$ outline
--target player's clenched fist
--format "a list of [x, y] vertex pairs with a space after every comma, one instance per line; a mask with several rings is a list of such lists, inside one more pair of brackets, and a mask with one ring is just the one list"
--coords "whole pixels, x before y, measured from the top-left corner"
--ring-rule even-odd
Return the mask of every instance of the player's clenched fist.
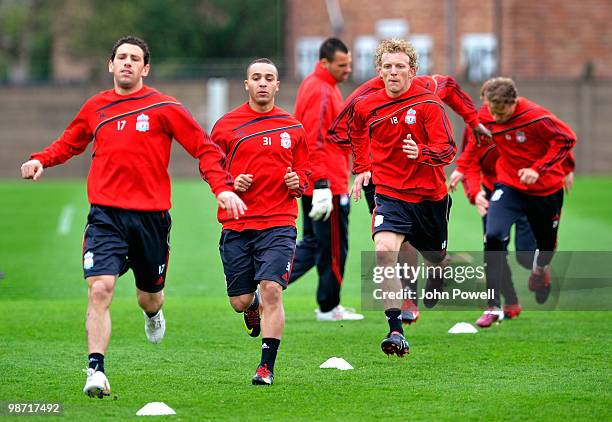
[[402, 148], [404, 153], [406, 153], [408, 158], [411, 159], [417, 159], [419, 153], [419, 149], [418, 146], [414, 140], [413, 141], [410, 134], [408, 134], [405, 140], [404, 138], [404, 144]]
[[284, 180], [289, 190], [294, 190], [299, 188], [299, 177], [297, 173], [292, 171], [291, 167], [288, 167], [284, 177]]
[[523, 168], [518, 171], [518, 175], [522, 184], [529, 185], [536, 183], [539, 177], [539, 173], [536, 171], [530, 168]]
[[235, 178], [234, 183], [234, 190], [238, 192], [244, 192], [251, 186], [253, 179], [253, 175], [251, 174], [240, 174]]
[[35, 181], [40, 178], [43, 172], [43, 166], [39, 160], [30, 160], [22, 164], [21, 169], [22, 178], [27, 179], [32, 179]]

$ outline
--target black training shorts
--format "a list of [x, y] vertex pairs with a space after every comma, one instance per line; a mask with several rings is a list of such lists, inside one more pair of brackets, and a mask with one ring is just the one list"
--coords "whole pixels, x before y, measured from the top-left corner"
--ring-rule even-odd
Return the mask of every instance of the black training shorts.
[[448, 232], [447, 227], [452, 201], [449, 195], [438, 201], [423, 201], [416, 203], [408, 202], [377, 193], [375, 197], [376, 205], [372, 218], [372, 230], [373, 234], [386, 231], [405, 235], [404, 241], [408, 241], [414, 247], [421, 252], [425, 259], [433, 263], [437, 263], [443, 260], [446, 254]]
[[222, 231], [219, 247], [221, 257], [223, 264], [228, 297], [238, 296], [254, 292], [261, 281], [266, 280], [277, 282], [285, 289], [289, 279], [295, 251], [297, 233], [295, 227], [289, 226], [281, 226], [260, 230], [252, 230], [236, 231], [227, 229]]
[[133, 211], [104, 206], [92, 205], [88, 216], [83, 242], [83, 266], [85, 278], [98, 275], [121, 275], [131, 268], [134, 273], [136, 285], [140, 290], [151, 293], [160, 292], [164, 287], [170, 249], [169, 242], [169, 237], [171, 226], [171, 218], [168, 211]]

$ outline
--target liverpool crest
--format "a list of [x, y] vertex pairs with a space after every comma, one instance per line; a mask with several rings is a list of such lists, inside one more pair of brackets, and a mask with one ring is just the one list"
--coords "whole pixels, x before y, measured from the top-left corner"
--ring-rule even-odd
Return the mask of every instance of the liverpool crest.
[[149, 118], [150, 117], [143, 113], [137, 117], [136, 128], [136, 130], [140, 132], [144, 132], [149, 131]]
[[414, 109], [410, 108], [406, 113], [405, 122], [410, 125], [416, 123], [416, 112]]
[[285, 132], [284, 132], [280, 134], [281, 144], [282, 147], [287, 149], [291, 147], [291, 138], [289, 133]]

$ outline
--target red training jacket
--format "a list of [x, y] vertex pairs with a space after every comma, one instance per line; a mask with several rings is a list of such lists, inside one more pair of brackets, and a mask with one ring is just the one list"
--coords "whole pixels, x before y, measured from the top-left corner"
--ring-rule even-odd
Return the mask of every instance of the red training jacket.
[[[468, 125], [472, 128], [479, 124], [478, 114], [475, 106], [469, 95], [463, 91], [454, 78], [450, 76], [438, 75], [422, 75], [414, 78], [412, 84], [423, 87], [440, 98], [446, 104], [452, 108], [464, 121]], [[358, 87], [346, 100], [342, 109], [332, 124], [328, 132], [328, 138], [333, 142], [344, 144], [349, 144], [347, 132], [348, 128], [348, 118], [352, 111], [356, 103], [364, 97], [384, 88], [384, 84], [381, 78], [377, 76], [367, 81]]]
[[[500, 156], [496, 165], [497, 181], [531, 195], [542, 196], [550, 195], [563, 187], [563, 180], [569, 167], [573, 167], [573, 157], [568, 163], [564, 165], [569, 153], [576, 143], [576, 136], [570, 127], [555, 116], [548, 110], [523, 97], [519, 97], [517, 106], [513, 115], [506, 123], [496, 123], [484, 105], [479, 111], [480, 121], [491, 131]], [[518, 174], [518, 170], [524, 168], [531, 168], [539, 173], [539, 177], [535, 184], [528, 185], [521, 184]]]
[[[241, 174], [253, 174], [252, 185], [244, 192], [236, 192], [243, 200], [249, 209], [238, 221], [227, 215], [226, 210], [218, 209], [218, 219], [225, 229], [240, 231], [247, 229], [262, 230], [270, 227], [283, 226], [294, 226], [298, 213], [297, 197], [301, 196], [307, 187], [309, 174], [308, 149], [306, 137], [302, 124], [282, 109], [276, 106], [267, 113], [257, 113], [246, 103], [224, 115], [214, 126], [211, 137], [227, 156], [226, 169], [233, 178]], [[300, 185], [297, 190], [289, 190], [284, 180], [288, 166], [299, 175]]]
[[199, 169], [203, 179], [209, 183], [215, 195], [231, 188], [232, 182], [222, 167], [224, 156], [189, 113], [178, 101], [144, 85], [141, 90], [126, 96], [119, 95], [113, 90], [103, 91], [88, 100], [61, 136], [43, 151], [31, 155], [30, 159], [39, 160], [45, 168], [61, 164], [84, 151], [89, 143], [93, 140], [92, 162], [87, 181], [88, 199], [91, 204], [101, 205], [132, 210], [155, 211], [171, 209], [171, 188], [168, 170], [172, 138], [176, 139], [190, 155], [199, 160]]
[[[451, 128], [440, 99], [425, 88], [412, 84], [407, 92], [396, 98], [390, 98], [384, 89], [370, 95], [357, 102], [348, 120], [349, 128], [348, 134], [353, 151], [353, 173], [372, 171], [376, 192], [409, 202], [433, 201], [442, 199], [447, 193], [443, 166], [451, 164], [456, 152], [456, 146], [453, 140]], [[403, 151], [404, 140], [409, 133], [419, 147], [419, 155], [416, 160], [409, 159]]]
[[349, 174], [349, 150], [327, 140], [327, 132], [342, 107], [342, 97], [336, 81], [330, 73], [317, 62], [315, 70], [302, 81], [297, 94], [295, 106], [295, 118], [302, 122], [307, 135], [312, 170], [311, 183], [305, 194], [312, 195], [315, 181], [328, 178], [333, 195], [348, 194]]
[[476, 196], [481, 189], [481, 183], [491, 192], [496, 179], [496, 173], [495, 169], [497, 161], [499, 157], [499, 153], [494, 143], [484, 140], [479, 143], [475, 140], [473, 135], [470, 129], [466, 127], [463, 136], [463, 144], [465, 148], [456, 160], [457, 170], [465, 175], [462, 182], [465, 193], [470, 203], [474, 205]]
[[[487, 140], [477, 143], [470, 129], [465, 127], [463, 144], [465, 147], [456, 161], [457, 170], [464, 174], [462, 182], [465, 193], [470, 203], [474, 205], [476, 196], [481, 189], [481, 184], [490, 191], [494, 189], [494, 184], [497, 179], [496, 170], [496, 165], [499, 154], [495, 144]], [[564, 176], [574, 171], [575, 165], [574, 152], [570, 150], [562, 165]]]

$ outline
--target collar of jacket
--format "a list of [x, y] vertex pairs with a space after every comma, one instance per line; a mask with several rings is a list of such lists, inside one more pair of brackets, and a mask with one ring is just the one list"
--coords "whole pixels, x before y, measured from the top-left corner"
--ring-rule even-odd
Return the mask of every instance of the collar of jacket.
[[333, 86], [335, 86], [337, 83], [336, 79], [333, 76], [326, 68], [324, 68], [320, 62], [317, 62], [315, 66], [314, 72], [315, 76], [319, 78]]

